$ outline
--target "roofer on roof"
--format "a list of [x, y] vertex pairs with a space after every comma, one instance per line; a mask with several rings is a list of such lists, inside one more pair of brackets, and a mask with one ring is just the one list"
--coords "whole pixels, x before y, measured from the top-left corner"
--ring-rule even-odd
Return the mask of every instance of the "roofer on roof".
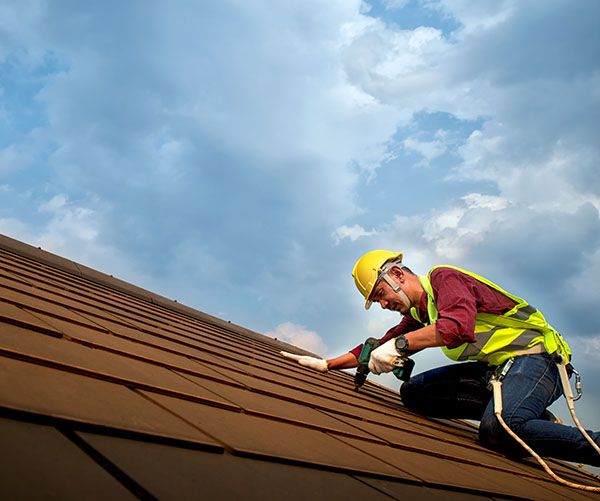
[[[375, 374], [391, 372], [399, 355], [409, 356], [425, 348], [438, 347], [452, 360], [467, 363], [453, 364], [418, 374], [401, 386], [400, 393], [405, 406], [416, 413], [441, 418], [473, 419], [480, 421], [479, 436], [483, 445], [510, 455], [523, 455], [523, 450], [506, 432], [495, 417], [488, 381], [495, 369], [514, 356], [514, 363], [503, 381], [503, 416], [509, 427], [540, 455], [600, 466], [600, 457], [577, 428], [563, 425], [545, 409], [563, 394], [557, 367], [549, 354], [558, 353], [570, 361], [571, 351], [561, 335], [547, 323], [542, 313], [522, 299], [508, 293], [492, 282], [471, 272], [448, 266], [434, 267], [427, 276], [418, 276], [402, 264], [402, 254], [375, 249], [358, 260], [352, 272], [356, 286], [365, 299], [366, 310], [376, 301], [383, 308], [401, 313], [405, 317], [379, 340], [380, 346], [371, 353], [369, 368]], [[356, 367], [362, 344], [347, 353], [329, 360], [303, 356], [291, 356], [301, 364], [321, 371]], [[593, 440], [600, 445], [600, 432], [588, 432]]]

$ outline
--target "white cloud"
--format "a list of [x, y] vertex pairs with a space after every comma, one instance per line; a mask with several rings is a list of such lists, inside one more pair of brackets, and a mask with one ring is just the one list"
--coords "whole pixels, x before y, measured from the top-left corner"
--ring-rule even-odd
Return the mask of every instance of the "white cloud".
[[57, 194], [53, 198], [46, 202], [41, 203], [38, 210], [42, 212], [47, 212], [56, 214], [58, 212], [64, 209], [67, 203], [67, 197], [63, 194]]
[[515, 0], [483, 0], [475, 2], [467, 0], [429, 0], [424, 4], [429, 8], [438, 9], [454, 18], [461, 23], [463, 32], [468, 33], [487, 30], [505, 22], [513, 15], [516, 9]]
[[352, 241], [354, 241], [361, 237], [370, 236], [374, 235], [378, 232], [374, 231], [367, 231], [359, 225], [356, 224], [350, 227], [350, 226], [343, 225], [337, 228], [333, 234], [335, 245], [338, 245], [343, 239], [348, 238]]
[[109, 208], [97, 200], [86, 201], [84, 206], [70, 201], [66, 194], [58, 194], [49, 199], [38, 203], [35, 210], [44, 217], [41, 222], [28, 221], [21, 218], [0, 218], [0, 232], [11, 237], [103, 272], [113, 275], [142, 287], [147, 287], [152, 290], [158, 291], [156, 282], [144, 272], [142, 264], [112, 243], [102, 240], [104, 217], [104, 213]]
[[443, 211], [434, 211], [429, 220], [423, 224], [423, 236], [427, 242], [434, 246], [436, 254], [442, 259], [453, 260], [460, 260], [470, 248], [483, 240], [488, 232], [493, 232], [498, 225], [510, 220], [512, 213], [503, 212], [509, 205], [508, 201], [500, 197], [484, 195], [477, 193], [472, 193], [462, 197], [460, 202], [456, 203], [451, 207]]
[[596, 364], [598, 359], [597, 355], [600, 351], [600, 333], [594, 337], [584, 337], [570, 336], [569, 339], [570, 343], [578, 347], [576, 348], [580, 356], [587, 358], [588, 362]]
[[98, 235], [98, 215], [96, 211], [86, 207], [78, 206], [69, 202], [66, 195], [58, 194], [48, 200], [40, 202], [37, 207], [37, 211], [45, 216], [46, 222], [42, 226], [24, 221], [16, 218], [1, 219], [0, 231], [7, 234], [60, 255], [68, 253], [75, 259], [85, 260], [85, 254], [100, 242], [94, 241]]
[[[373, 20], [368, 24], [364, 24], [348, 43], [344, 53], [344, 68], [350, 82], [374, 97], [380, 102], [393, 105], [398, 114], [398, 124], [408, 123], [414, 111], [425, 108], [435, 109], [442, 83], [441, 64], [446, 54], [451, 50], [451, 46], [443, 39], [440, 30], [428, 27], [420, 27], [413, 30], [397, 30], [389, 27], [380, 21]], [[453, 100], [457, 97], [454, 91]]]
[[57, 195], [50, 200], [40, 206], [40, 211], [51, 213], [51, 219], [46, 227], [46, 231], [39, 237], [39, 242], [42, 247], [60, 254], [67, 248], [72, 249], [74, 243], [91, 247], [99, 244], [97, 240], [98, 234], [97, 212], [87, 207], [81, 207], [67, 203], [66, 195]]
[[0, 150], [0, 174], [7, 173], [20, 169], [30, 164], [33, 158], [31, 151], [27, 148], [23, 146], [13, 144], [1, 149]]
[[501, 154], [502, 150], [501, 145], [502, 138], [499, 136], [494, 136], [484, 135], [481, 130], [477, 130], [470, 134], [468, 139], [459, 149], [459, 153], [463, 159], [463, 163], [460, 168], [460, 172], [466, 171], [465, 176], [469, 176], [475, 179], [491, 179], [495, 180], [501, 178], [501, 169], [494, 163], [489, 164], [485, 161], [491, 156]]
[[38, 0], [31, 0], [26, 2], [22, 2], [17, 0], [5, 0], [0, 5], [0, 30], [2, 33], [2, 44], [0, 44], [0, 60], [4, 59], [16, 48], [20, 48], [21, 44], [30, 36], [34, 35], [31, 29], [32, 21], [36, 20], [43, 9], [43, 2]]
[[[198, 186], [197, 207], [202, 207], [204, 190], [221, 193], [221, 199], [239, 194], [240, 189], [215, 177], [226, 165], [261, 175], [264, 189], [279, 192], [284, 211], [311, 215], [312, 227], [337, 222], [357, 212], [353, 193], [358, 171], [373, 172], [389, 155], [386, 143], [396, 130], [398, 119], [404, 113], [379, 101], [346, 77], [340, 55], [355, 36], [354, 31], [374, 21], [358, 12], [359, 1], [331, 2], [325, 7], [302, 3], [270, 8], [259, 2], [250, 9], [224, 5], [222, 9], [201, 11], [195, 6], [160, 3], [145, 12], [145, 22], [140, 21], [136, 11], [126, 8], [119, 11], [124, 21], [113, 26], [109, 43], [99, 23], [106, 15], [89, 6], [80, 8], [90, 15], [76, 16], [79, 22], [58, 29], [59, 9], [48, 11], [39, 24], [46, 45], [60, 55], [66, 70], [50, 77], [37, 98], [47, 108], [49, 125], [41, 137], [57, 146], [50, 160], [62, 183], [128, 205], [131, 190], [159, 191], [181, 189], [181, 184]], [[428, 37], [421, 35], [410, 38], [415, 51], [421, 51]], [[308, 204], [304, 203], [314, 186], [328, 187]], [[110, 186], [103, 180], [118, 175], [122, 182]], [[105, 44], [119, 45], [119, 59]]]
[[22, 241], [28, 243], [36, 242], [34, 238], [32, 238], [31, 229], [27, 223], [16, 218], [0, 218], [0, 233]]
[[295, 346], [299, 347], [323, 357], [326, 355], [327, 348], [324, 342], [316, 332], [308, 330], [303, 326], [288, 322], [280, 324], [272, 331], [266, 332], [265, 335], [271, 337], [287, 342]]
[[402, 8], [406, 6], [408, 2], [408, 0], [383, 0], [383, 4], [388, 8]]
[[448, 147], [446, 143], [442, 140], [426, 141], [421, 141], [415, 137], [409, 137], [403, 141], [403, 145], [406, 150], [412, 151], [417, 153], [424, 157], [423, 165], [427, 166], [432, 160], [440, 156], [446, 152]]
[[508, 206], [508, 201], [501, 197], [496, 196], [484, 195], [477, 193], [471, 193], [460, 198], [465, 201], [467, 207], [470, 209], [480, 208], [489, 209], [493, 211], [496, 211], [504, 209]]
[[490, 137], [479, 131], [475, 131], [460, 150], [463, 162], [450, 178], [487, 181], [491, 181], [496, 184], [503, 198], [513, 203], [537, 210], [558, 210], [572, 213], [586, 203], [591, 203], [598, 208], [599, 195], [597, 189], [600, 185], [595, 178], [592, 165], [597, 165], [600, 153], [589, 146], [568, 147], [561, 140], [556, 144], [549, 145], [540, 158], [532, 158], [525, 151], [521, 158], [513, 158], [513, 151], [507, 150], [515, 139], [509, 135]]

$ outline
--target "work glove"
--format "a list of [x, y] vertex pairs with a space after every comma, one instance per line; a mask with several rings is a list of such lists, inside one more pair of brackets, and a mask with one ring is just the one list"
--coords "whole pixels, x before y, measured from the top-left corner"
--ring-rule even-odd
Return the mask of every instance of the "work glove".
[[397, 363], [400, 356], [395, 346], [395, 337], [375, 349], [371, 354], [368, 366], [371, 372], [377, 375], [384, 373], [391, 372], [398, 366]]
[[327, 372], [328, 368], [326, 360], [312, 357], [308, 356], [304, 356], [281, 351], [280, 354], [285, 357], [297, 361], [301, 365], [314, 369], [321, 372]]

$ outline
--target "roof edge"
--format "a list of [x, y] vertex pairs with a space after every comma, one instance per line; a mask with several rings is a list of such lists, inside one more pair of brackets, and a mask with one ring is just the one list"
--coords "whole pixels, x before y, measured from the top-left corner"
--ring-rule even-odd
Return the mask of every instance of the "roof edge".
[[4, 235], [0, 233], [0, 249], [38, 262], [61, 271], [75, 275], [95, 283], [184, 315], [205, 322], [214, 326], [224, 328], [246, 337], [266, 344], [281, 350], [290, 351], [311, 356], [319, 356], [301, 348], [267, 336], [211, 315], [131, 284], [125, 281], [62, 257], [42, 249]]

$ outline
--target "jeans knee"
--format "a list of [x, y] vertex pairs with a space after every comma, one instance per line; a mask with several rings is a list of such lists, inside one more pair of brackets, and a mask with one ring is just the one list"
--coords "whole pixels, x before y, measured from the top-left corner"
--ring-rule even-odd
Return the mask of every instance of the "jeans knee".
[[489, 417], [485, 417], [481, 420], [478, 433], [480, 442], [485, 446], [492, 449], [497, 449], [503, 441], [504, 430], [501, 427], [495, 415]]
[[410, 410], [414, 410], [419, 407], [418, 402], [418, 391], [417, 385], [413, 384], [410, 379], [409, 381], [403, 383], [400, 388], [400, 395], [404, 406]]
[[[479, 440], [483, 446], [510, 456], [518, 457], [523, 455], [523, 451], [520, 446], [509, 434], [502, 426], [495, 415], [486, 416], [480, 421], [479, 432]], [[510, 429], [518, 434], [514, 424], [507, 423]]]

